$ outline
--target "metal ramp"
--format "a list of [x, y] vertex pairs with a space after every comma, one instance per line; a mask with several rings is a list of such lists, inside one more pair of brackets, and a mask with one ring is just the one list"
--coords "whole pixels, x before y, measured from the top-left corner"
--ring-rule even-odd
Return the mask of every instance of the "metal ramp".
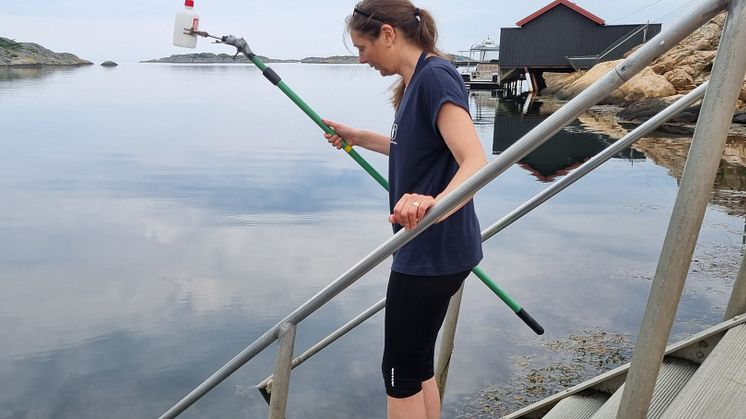
[[559, 402], [556, 407], [551, 410], [544, 418], [549, 419], [591, 419], [595, 412], [605, 404], [609, 398], [608, 394], [600, 392], [585, 392], [583, 393], [569, 397]]
[[[668, 348], [658, 375], [652, 400], [647, 415], [648, 419], [716, 418], [729, 419], [746, 418], [746, 316], [738, 316]], [[624, 388], [623, 381], [629, 368], [628, 364], [511, 414], [502, 419], [616, 419]]]
[[[648, 419], [658, 419], [671, 403], [676, 396], [687, 383], [690, 379], [697, 369], [698, 365], [693, 362], [674, 357], [669, 357], [664, 360], [658, 377], [649, 412], [648, 413]], [[624, 386], [621, 386], [612, 396], [607, 403], [603, 406], [593, 415], [591, 419], [615, 419], [620, 404]]]
[[724, 337], [691, 379], [685, 388], [681, 391], [661, 419], [706, 418], [746, 418], [746, 325], [741, 325], [730, 330]]

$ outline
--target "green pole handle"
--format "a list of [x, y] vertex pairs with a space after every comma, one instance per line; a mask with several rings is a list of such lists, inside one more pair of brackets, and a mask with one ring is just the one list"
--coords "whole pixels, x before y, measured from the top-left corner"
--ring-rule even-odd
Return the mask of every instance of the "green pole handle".
[[472, 269], [473, 273], [505, 303], [510, 307], [512, 311], [538, 335], [542, 335], [544, 331], [543, 327], [500, 287], [495, 282], [491, 280], [481, 268], [478, 266]]
[[[331, 127], [324, 123], [321, 117], [294, 92], [290, 87], [286, 85], [274, 71], [263, 63], [259, 57], [254, 54], [247, 54], [248, 58], [261, 70], [267, 79], [278, 87], [284, 93], [325, 132], [332, 135], [336, 135], [336, 133]], [[544, 333], [543, 327], [537, 322], [514, 300], [503, 290], [478, 266], [472, 269], [473, 273], [505, 303], [509, 306], [514, 313], [536, 333], [540, 335]], [[386, 179], [379, 173], [343, 139], [342, 142], [342, 149], [351, 157], [382, 186], [385, 190], [389, 191], [389, 185]]]

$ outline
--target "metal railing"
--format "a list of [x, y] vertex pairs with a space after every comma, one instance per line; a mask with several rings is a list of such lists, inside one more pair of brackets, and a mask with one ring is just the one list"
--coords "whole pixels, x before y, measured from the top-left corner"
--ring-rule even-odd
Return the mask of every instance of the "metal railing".
[[[598, 60], [603, 60], [608, 55], [617, 50], [624, 48], [623, 51], [625, 52], [632, 48], [633, 46], [647, 42], [647, 36], [650, 25], [646, 23], [633, 30], [613, 43], [598, 55]], [[641, 39], [636, 39], [636, 37], [641, 34]]]
[[[605, 162], [609, 160], [641, 138], [652, 132], [664, 123], [694, 104], [704, 96], [708, 83], [705, 82], [629, 133], [609, 146], [564, 177], [527, 201], [491, 226], [482, 231], [481, 236], [483, 242], [488, 240], [499, 232], [527, 214], [598, 167]], [[385, 307], [385, 298], [372, 306], [294, 359], [292, 363], [293, 369], [380, 311]], [[269, 376], [257, 385], [267, 399], [271, 390], [272, 376]], [[451, 350], [446, 349], [453, 344], [447, 335], [441, 340], [445, 346], [439, 353], [450, 357]], [[446, 335], [454, 333], [455, 329], [447, 319], [444, 323], [443, 330]], [[443, 376], [447, 376], [446, 359], [443, 359], [436, 370], [444, 371]], [[444, 382], [439, 381], [439, 385], [444, 386]]]
[[606, 56], [616, 51], [622, 49], [624, 53], [637, 45], [647, 42], [647, 36], [650, 24], [643, 24], [621, 37], [604, 50], [597, 54], [582, 56], [578, 56], [566, 57], [575, 70], [588, 69], [603, 61]]
[[[292, 358], [295, 330], [300, 322], [337, 295], [457, 206], [597, 103], [722, 10], [729, 7], [728, 20], [710, 84], [715, 90], [706, 94], [700, 119], [708, 122], [698, 123], [690, 154], [693, 164], [687, 164], [655, 279], [638, 344], [635, 350], [628, 382], [618, 418], [643, 418], [647, 409], [681, 290], [712, 185], [739, 89], [735, 88], [736, 78], [739, 87], [746, 69], [746, 40], [744, 36], [744, 0], [706, 0], [693, 7], [692, 11], [676, 25], [658, 35], [611, 71], [532, 130], [431, 208], [418, 226], [410, 231], [402, 230], [383, 243], [266, 332], [161, 416], [168, 419], [177, 416], [276, 340], [280, 340], [269, 418], [284, 418], [290, 372], [295, 362]], [[539, 204], [560, 190], [554, 185], [554, 190], [521, 207], [482, 233], [485, 240], [529, 211], [528, 207]], [[444, 384], [450, 350], [441, 348], [438, 376]], [[382, 301], [342, 328], [352, 328], [382, 308]], [[446, 322], [446, 331], [455, 329], [458, 307], [453, 310], [455, 297]], [[666, 120], [650, 123], [646, 130]], [[665, 305], [667, 310], [656, 310], [656, 305]], [[693, 187], [696, 181], [700, 175], [699, 187]], [[741, 306], [746, 303], [739, 301], [732, 306]], [[631, 399], [628, 394], [630, 387], [634, 393]], [[715, 143], [706, 148], [708, 140]], [[692, 195], [695, 199], [681, 198]], [[599, 158], [594, 164], [603, 163]]]

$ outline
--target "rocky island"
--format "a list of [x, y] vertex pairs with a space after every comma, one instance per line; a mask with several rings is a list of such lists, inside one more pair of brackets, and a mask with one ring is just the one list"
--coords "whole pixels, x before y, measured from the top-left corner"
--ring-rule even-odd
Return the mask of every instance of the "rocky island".
[[91, 62], [80, 58], [73, 54], [67, 53], [56, 53], [37, 44], [25, 42], [17, 42], [6, 38], [0, 37], [0, 66], [25, 67], [50, 66], [72, 66], [91, 65]]
[[[212, 64], [235, 63], [239, 64], [246, 63], [251, 63], [245, 55], [239, 55], [220, 53], [222, 54], [204, 53], [180, 54], [175, 54], [168, 57], [148, 60], [141, 62], [148, 63], [183, 63]], [[294, 59], [276, 59], [263, 56], [258, 56], [264, 63], [302, 63], [325, 64], [357, 64], [359, 59], [355, 56], [308, 57], [300, 60]]]
[[328, 57], [307, 57], [300, 60], [301, 63], [316, 64], [359, 64], [359, 60], [358, 56], [332, 56]]

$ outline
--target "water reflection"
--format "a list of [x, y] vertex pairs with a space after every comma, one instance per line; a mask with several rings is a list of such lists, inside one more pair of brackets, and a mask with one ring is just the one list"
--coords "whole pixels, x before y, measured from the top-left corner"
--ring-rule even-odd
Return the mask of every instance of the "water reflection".
[[69, 74], [77, 71], [80, 67], [62, 66], [27, 67], [4, 66], [0, 66], [0, 82], [4, 81], [21, 80], [37, 80], [58, 74]]
[[490, 92], [482, 91], [471, 91], [469, 94], [470, 103], [472, 108], [472, 120], [477, 127], [487, 125], [491, 128], [494, 124], [495, 109], [497, 102], [497, 92], [495, 91]]
[[[520, 166], [531, 173], [539, 182], [552, 182], [557, 178], [565, 175], [612, 144], [616, 140], [611, 137], [586, 130], [580, 122], [576, 120], [519, 161]], [[496, 102], [493, 139], [493, 154], [500, 154], [550, 115], [552, 111], [542, 110], [545, 101], [531, 99], [525, 95], [521, 98], [501, 98]], [[645, 159], [645, 154], [627, 147], [612, 158], [632, 161]]]
[[[726, 209], [729, 214], [741, 217], [746, 217], [746, 138], [737, 136], [730, 136], [727, 140], [722, 160], [715, 179], [711, 202]], [[680, 182], [690, 144], [690, 137], [659, 136], [642, 139], [634, 146], [643, 152], [653, 161], [657, 164], [668, 169], [670, 175]]]
[[[124, 418], [157, 416], [288, 313], [390, 237], [385, 192], [341, 152], [328, 148], [317, 128], [256, 71], [246, 66], [123, 65], [112, 71], [94, 67], [49, 72], [62, 78], [31, 72], [29, 78], [0, 81], [13, 100], [0, 102], [6, 130], [0, 139], [0, 328], [5, 336], [0, 351], [0, 418]], [[547, 327], [546, 339], [560, 338], [577, 329], [589, 327], [636, 332], [677, 185], [663, 167], [632, 153], [635, 166], [617, 158], [485, 244], [484, 268]], [[294, 371], [288, 417], [329, 418], [384, 417], [386, 400], [380, 380], [382, 319], [380, 315]], [[468, 280], [444, 409], [447, 413], [483, 383], [510, 383], [514, 356], [535, 353], [538, 339], [477, 280]], [[278, 73], [323, 116], [386, 133], [393, 117], [386, 90], [391, 82], [364, 66], [315, 66], [277, 64]], [[708, 276], [713, 262], [738, 254], [743, 221], [717, 210], [707, 212], [700, 255], [702, 281], [690, 283], [681, 305], [682, 321], [673, 326], [676, 337], [720, 320], [723, 302], [724, 276]], [[266, 405], [252, 386], [265, 377], [275, 362], [269, 350], [189, 410], [184, 417], [266, 417]], [[384, 296], [387, 266], [386, 262], [301, 325], [296, 348], [302, 350]], [[521, 167], [512, 167], [475, 197], [482, 226], [492, 223], [545, 185], [535, 182]], [[492, 128], [503, 103], [488, 95], [472, 97], [471, 108], [483, 146], [491, 150], [495, 141]], [[726, 185], [741, 185], [739, 170], [726, 173]], [[384, 174], [385, 161], [363, 151]], [[599, 135], [593, 142], [606, 144], [618, 137]], [[549, 112], [555, 104], [545, 101], [540, 112]], [[589, 131], [587, 122], [572, 129]], [[341, 95], [329, 96], [330, 86]]]

